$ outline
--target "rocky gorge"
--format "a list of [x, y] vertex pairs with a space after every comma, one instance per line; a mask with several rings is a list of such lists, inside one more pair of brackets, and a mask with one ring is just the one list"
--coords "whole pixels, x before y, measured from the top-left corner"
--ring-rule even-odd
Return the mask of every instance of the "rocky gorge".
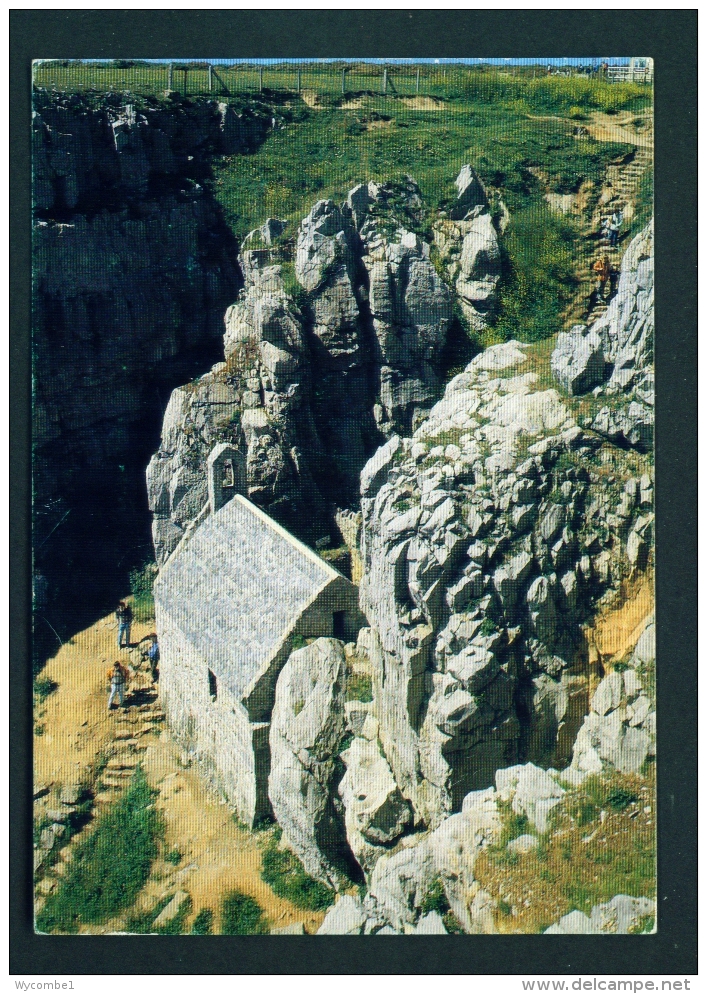
[[[368, 184], [353, 188], [345, 204], [318, 202], [297, 231], [292, 262], [277, 253], [283, 230], [272, 218], [248, 237], [240, 253], [245, 289], [226, 315], [225, 362], [172, 396], [148, 478], [157, 556], [165, 559], [205, 502], [203, 465], [212, 445], [225, 438], [245, 451], [248, 497], [285, 523], [301, 521], [305, 505], [311, 544], [337, 526], [360, 563], [360, 602], [368, 622], [354, 645], [321, 638], [293, 653], [280, 674], [272, 720], [270, 800], [284, 840], [310, 875], [341, 892], [320, 934], [497, 932], [500, 901], [477, 878], [476, 863], [487, 852], [531, 853], [557, 830], [557, 819], [587, 782], [646, 776], [655, 753], [654, 636], [650, 622], [630, 657], [602, 662], [590, 638], [597, 615], [621, 601], [652, 565], [653, 495], [649, 433], [604, 431], [605, 411], [624, 407], [649, 422], [652, 408], [652, 227], [638, 234], [626, 253], [617, 295], [600, 323], [559, 336], [548, 369], [538, 364], [536, 348], [515, 340], [488, 347], [442, 388], [441, 352], [453, 318], [454, 297], [473, 272], [487, 287], [493, 282], [495, 251], [482, 204], [466, 208], [464, 221], [440, 220], [445, 233], [459, 224], [460, 259], [475, 259], [472, 267], [435, 253], [446, 278], [434, 267], [429, 243], [390, 215], [416, 212], [420, 195], [411, 180], [401, 187]], [[584, 911], [559, 916], [550, 933], [642, 931], [655, 911], [653, 901], [640, 895], [617, 895]], [[348, 687], [357, 672], [371, 681], [370, 701], [352, 698]], [[338, 491], [323, 482], [345, 453]], [[361, 873], [367, 885], [363, 899], [346, 889]], [[511, 813], [527, 830], [507, 839]]]
[[634, 237], [624, 256], [616, 294], [601, 320], [558, 334], [553, 349], [513, 339], [473, 352], [498, 315], [504, 234], [513, 217], [467, 162], [458, 174], [455, 197], [436, 210], [427, 205], [414, 178], [358, 183], [343, 200], [318, 199], [296, 226], [270, 216], [237, 245], [207, 184], [212, 156], [248, 153], [278, 122], [268, 111], [207, 100], [134, 100], [39, 94], [35, 106], [35, 568], [49, 576], [54, 603], [70, 603], [80, 583], [98, 597], [147, 555], [143, 533], [150, 517], [155, 557], [160, 567], [200, 519], [208, 500], [207, 459], [222, 442], [237, 450], [246, 472], [239, 485], [250, 501], [323, 555], [345, 548], [367, 622], [354, 642], [312, 638], [291, 654], [277, 677], [272, 716], [258, 731], [269, 738], [267, 794], [283, 848], [336, 897], [319, 934], [474, 934], [509, 930], [504, 915], [523, 929], [563, 934], [649, 931], [656, 908], [647, 887], [594, 893], [590, 903], [557, 905], [528, 925], [511, 883], [568, 840], [602, 865], [610, 827], [637, 826], [650, 839], [653, 823], [647, 794], [655, 752], [655, 639], [653, 618], [643, 618], [632, 642], [618, 654], [599, 652], [595, 635], [603, 617], [651, 583], [653, 562], [653, 223]]

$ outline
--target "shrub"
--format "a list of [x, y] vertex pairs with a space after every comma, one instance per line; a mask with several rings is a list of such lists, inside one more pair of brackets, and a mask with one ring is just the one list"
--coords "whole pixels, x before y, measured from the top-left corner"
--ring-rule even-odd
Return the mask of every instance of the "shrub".
[[347, 679], [346, 697], [347, 701], [357, 700], [363, 703], [367, 703], [373, 701], [372, 684], [371, 678], [368, 674], [350, 673]]
[[221, 902], [220, 914], [221, 934], [230, 935], [248, 935], [265, 934], [269, 931], [263, 910], [254, 898], [235, 890], [228, 893]]
[[135, 620], [145, 622], [153, 620], [154, 616], [153, 584], [158, 571], [155, 562], [148, 561], [140, 568], [130, 572], [130, 586], [133, 597], [133, 613]]
[[35, 703], [41, 703], [60, 686], [57, 682], [46, 677], [36, 677], [33, 686], [33, 692], [35, 699]]
[[335, 897], [334, 892], [320, 882], [315, 880], [306, 873], [300, 861], [294, 853], [277, 848], [282, 834], [278, 826], [269, 839], [262, 858], [261, 877], [272, 889], [274, 893], [289, 900], [298, 907], [319, 911], [329, 907], [334, 901]]
[[165, 856], [165, 861], [173, 865], [178, 865], [181, 861], [183, 857], [183, 853], [179, 849], [175, 847], [168, 852]]
[[448, 932], [454, 934], [465, 934], [464, 930], [455, 915], [451, 910], [441, 878], [436, 877], [421, 904], [421, 911], [423, 915], [427, 914], [432, 911], [436, 911], [441, 917]]
[[158, 853], [158, 842], [163, 830], [162, 819], [152, 804], [154, 793], [148, 785], [142, 768], [138, 767], [127, 789], [117, 803], [101, 816], [93, 832], [78, 846], [69, 871], [37, 917], [37, 928], [44, 932], [75, 932], [80, 923], [100, 923], [131, 905], [148, 878], [152, 864]]
[[192, 924], [191, 930], [191, 934], [196, 935], [208, 935], [212, 933], [214, 915], [213, 910], [207, 908], [203, 908], [197, 914]]

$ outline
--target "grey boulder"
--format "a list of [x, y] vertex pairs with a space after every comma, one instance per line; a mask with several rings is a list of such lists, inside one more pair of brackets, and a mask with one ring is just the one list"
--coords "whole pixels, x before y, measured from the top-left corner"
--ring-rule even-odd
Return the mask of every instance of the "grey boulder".
[[339, 884], [341, 868], [340, 855], [345, 843], [342, 820], [333, 803], [334, 779], [336, 772], [335, 758], [345, 732], [344, 693], [346, 665], [342, 642], [329, 638], [321, 638], [292, 654], [280, 674], [277, 684], [270, 731], [271, 767], [269, 778], [269, 794], [274, 814], [287, 839], [308, 873], [316, 879], [333, 886]]
[[601, 337], [595, 332], [580, 325], [574, 327], [571, 332], [558, 334], [556, 347], [552, 354], [551, 365], [554, 375], [563, 388], [571, 395], [584, 394], [604, 381], [606, 365]]

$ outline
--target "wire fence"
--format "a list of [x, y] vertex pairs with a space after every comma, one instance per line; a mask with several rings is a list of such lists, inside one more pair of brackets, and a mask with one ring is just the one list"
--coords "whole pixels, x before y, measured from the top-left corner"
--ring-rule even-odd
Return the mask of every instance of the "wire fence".
[[513, 83], [559, 76], [579, 78], [583, 81], [626, 81], [626, 73], [595, 67], [520, 66], [504, 69], [488, 66], [423, 65], [419, 66], [387, 66], [364, 64], [339, 65], [285, 64], [278, 65], [238, 64], [228, 66], [205, 63], [144, 63], [116, 60], [103, 63], [60, 61], [43, 62], [35, 64], [33, 77], [35, 86], [71, 92], [90, 90], [128, 92], [149, 96], [173, 92], [188, 96], [226, 96], [247, 92], [313, 93], [340, 97], [348, 93], [371, 92], [384, 95], [423, 96], [450, 99], [463, 95], [482, 80]]

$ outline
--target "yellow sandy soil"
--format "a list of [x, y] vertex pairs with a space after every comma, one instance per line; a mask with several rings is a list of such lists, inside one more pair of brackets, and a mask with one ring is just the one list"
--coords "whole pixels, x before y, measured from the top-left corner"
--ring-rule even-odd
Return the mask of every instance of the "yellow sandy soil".
[[591, 632], [591, 637], [605, 664], [611, 659], [619, 660], [629, 652], [636, 644], [654, 611], [654, 592], [653, 575], [649, 573], [641, 578], [635, 587], [629, 591], [620, 606], [610, 609], [599, 615]]

